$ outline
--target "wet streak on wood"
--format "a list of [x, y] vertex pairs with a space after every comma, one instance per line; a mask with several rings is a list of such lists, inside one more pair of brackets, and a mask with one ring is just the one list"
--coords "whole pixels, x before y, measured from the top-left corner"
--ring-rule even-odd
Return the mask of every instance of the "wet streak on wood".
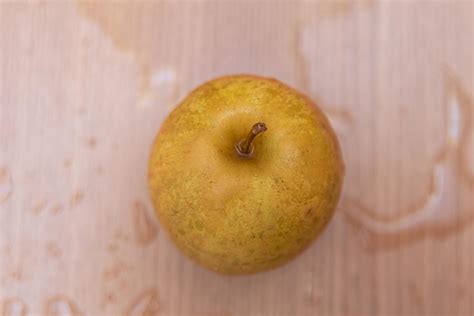
[[[0, 3], [0, 306], [2, 315], [250, 315], [452, 315], [474, 315], [474, 268], [473, 131], [474, 89], [473, 57], [474, 3], [469, 1], [386, 1], [202, 2], [131, 2], [83, 3]], [[206, 271], [180, 253], [159, 226], [149, 202], [146, 179], [149, 148], [161, 123], [187, 92], [211, 77], [246, 72], [278, 78], [311, 97], [325, 112], [340, 138], [346, 165], [345, 190], [332, 222], [315, 244], [285, 267], [254, 276], [225, 277]], [[301, 216], [309, 211], [302, 207]]]

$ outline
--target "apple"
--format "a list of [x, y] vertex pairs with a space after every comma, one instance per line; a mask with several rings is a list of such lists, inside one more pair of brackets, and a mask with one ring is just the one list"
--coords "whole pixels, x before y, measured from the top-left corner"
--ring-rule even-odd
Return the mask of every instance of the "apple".
[[320, 234], [331, 219], [339, 198], [344, 176], [344, 167], [339, 145], [335, 134], [323, 112], [307, 97], [277, 80], [248, 75], [235, 75], [215, 79], [203, 84], [189, 94], [164, 122], [152, 148], [149, 164], [149, 190], [158, 218], [179, 248], [190, 257], [209, 269], [226, 274], [248, 274], [276, 267], [290, 260], [302, 251]]

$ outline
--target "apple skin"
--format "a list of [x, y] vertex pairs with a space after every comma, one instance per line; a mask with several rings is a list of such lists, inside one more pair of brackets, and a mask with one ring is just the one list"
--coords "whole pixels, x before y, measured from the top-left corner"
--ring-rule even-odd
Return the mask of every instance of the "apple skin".
[[[226, 274], [248, 274], [276, 267], [290, 260], [307, 247], [323, 230], [333, 215], [341, 192], [344, 175], [344, 166], [338, 141], [326, 117], [310, 99], [277, 80], [250, 75], [235, 75], [215, 79], [203, 84], [189, 94], [164, 122], [152, 148], [149, 164], [149, 189], [158, 218], [179, 248], [190, 257], [209, 269]], [[254, 151], [252, 158], [243, 158], [236, 153], [235, 144], [245, 137], [256, 122], [264, 122], [269, 130], [253, 139]]]

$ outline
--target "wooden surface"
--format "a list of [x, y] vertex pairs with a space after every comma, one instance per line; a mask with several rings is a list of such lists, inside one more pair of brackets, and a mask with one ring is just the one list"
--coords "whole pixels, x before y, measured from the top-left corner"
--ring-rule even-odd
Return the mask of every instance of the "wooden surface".
[[[474, 84], [474, 3], [470, 1], [420, 1], [300, 2], [195, 1], [191, 2], [108, 2], [102, 4], [50, 1], [0, 3], [0, 309], [2, 315], [208, 315], [474, 315], [474, 193], [474, 142], [473, 138]], [[200, 268], [179, 253], [153, 217], [146, 184], [146, 165], [151, 142], [162, 121], [180, 99], [196, 85], [215, 76], [234, 73], [252, 73], [275, 77], [312, 96], [328, 114], [342, 141], [347, 171], [345, 190], [336, 215], [323, 236], [298, 258], [282, 268], [252, 276], [224, 277]]]

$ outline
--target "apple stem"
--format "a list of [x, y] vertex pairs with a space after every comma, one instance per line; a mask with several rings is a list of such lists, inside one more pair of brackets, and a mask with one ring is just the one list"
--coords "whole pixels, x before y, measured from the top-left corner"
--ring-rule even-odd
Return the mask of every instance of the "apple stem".
[[252, 142], [255, 137], [261, 133], [265, 132], [267, 129], [266, 125], [262, 122], [257, 122], [259, 123], [254, 124], [246, 138], [243, 139], [236, 143], [235, 147], [238, 154], [243, 157], [251, 157], [253, 153], [253, 147]]

